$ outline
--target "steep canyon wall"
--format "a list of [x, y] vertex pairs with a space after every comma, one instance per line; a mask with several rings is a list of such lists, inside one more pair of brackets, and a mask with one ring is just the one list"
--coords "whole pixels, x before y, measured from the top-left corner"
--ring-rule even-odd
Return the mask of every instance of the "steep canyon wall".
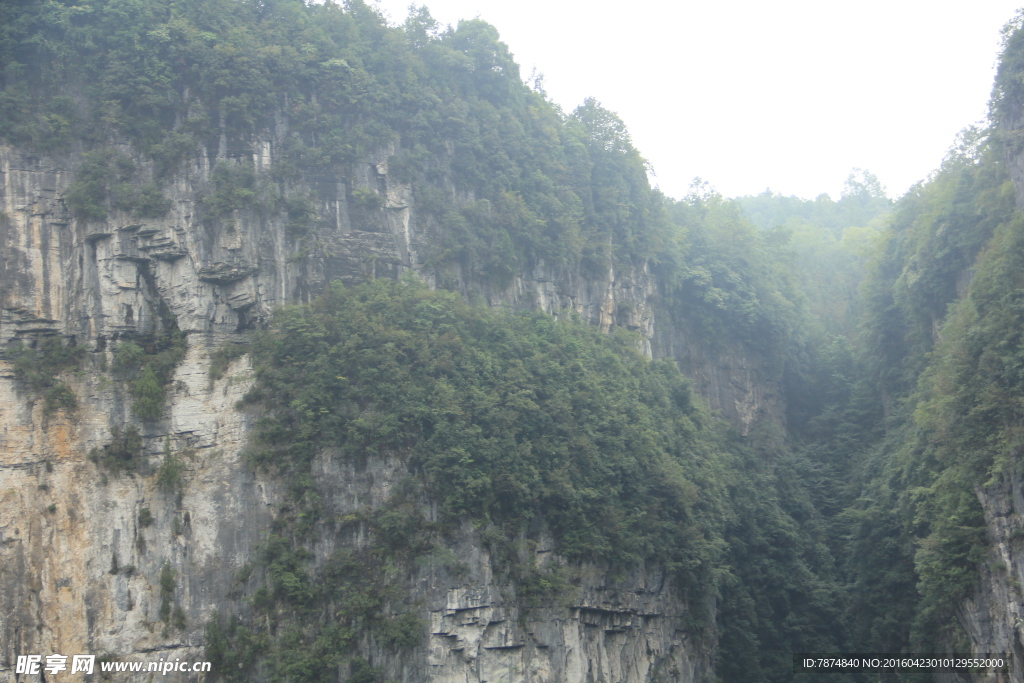
[[[240, 342], [279, 305], [308, 301], [333, 279], [348, 283], [412, 273], [433, 285], [438, 275], [419, 256], [437, 228], [419, 220], [412, 189], [388, 175], [386, 149], [343, 179], [319, 179], [312, 188], [293, 188], [315, 195], [314, 225], [302, 241], [290, 236], [286, 216], [246, 207], [216, 221], [204, 220], [202, 198], [211, 188], [212, 161], [203, 154], [165, 187], [171, 208], [164, 218], [139, 220], [115, 211], [103, 220], [84, 220], [71, 214], [64, 199], [81, 159], [73, 155], [45, 158], [0, 146], [0, 348], [56, 336], [86, 349], [80, 370], [61, 375], [79, 402], [75, 411], [46, 411], [45, 402], [16, 380], [9, 360], [0, 362], [0, 681], [36, 680], [13, 674], [18, 654], [92, 653], [130, 659], [203, 659], [204, 626], [212, 616], [245, 609], [239, 596], [261, 578], [239, 579], [288, 497], [280, 481], [252, 470], [244, 455], [250, 418], [234, 406], [253, 383], [247, 357], [235, 359], [221, 379], [210, 379], [211, 356], [220, 348]], [[388, 657], [371, 641], [360, 647], [391, 681], [710, 681], [714, 642], [712, 630], [687, 627], [689, 607], [653, 567], [614, 577], [598, 566], [584, 566], [579, 598], [565, 606], [527, 610], [498, 578], [474, 529], [466, 528], [452, 549], [465, 564], [460, 572], [425, 566], [409, 585], [430, 627], [424, 643], [402, 658]], [[645, 265], [614, 268], [597, 278], [577, 268], [536, 263], [501, 288], [458, 274], [459, 289], [494, 306], [541, 309], [556, 315], [572, 311], [604, 329], [616, 324], [638, 331], [647, 354], [674, 356], [716, 410], [746, 431], [760, 420], [782, 420], [779, 378], [743, 349], [710, 349], [659, 307], [658, 286]], [[185, 334], [186, 354], [174, 371], [159, 419], [142, 422], [132, 416], [129, 394], [111, 374], [116, 340], [160, 338], [176, 329]], [[341, 516], [381, 504], [402, 473], [402, 454], [379, 457], [360, 469], [324, 453], [315, 464], [315, 482], [331, 516]], [[93, 459], [130, 425], [139, 428], [144, 453], [135, 473], [112, 473]], [[168, 454], [185, 464], [181, 487], [173, 492], [158, 484], [158, 471]], [[274, 166], [275, 138], [253, 145], [257, 184]], [[330, 555], [339, 539], [326, 535], [313, 551], [315, 564]], [[561, 562], [554, 547], [537, 547], [538, 563]], [[371, 209], [352, 201], [353, 193], [378, 197]]]

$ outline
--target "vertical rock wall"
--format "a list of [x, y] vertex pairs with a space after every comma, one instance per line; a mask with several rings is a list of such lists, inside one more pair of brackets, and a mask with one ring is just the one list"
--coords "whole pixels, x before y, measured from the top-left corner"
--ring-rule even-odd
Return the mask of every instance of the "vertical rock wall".
[[[80, 161], [75, 155], [43, 159], [0, 145], [0, 350], [57, 335], [86, 349], [81, 371], [61, 376], [79, 399], [76, 412], [45, 414], [43, 401], [16, 382], [9, 362], [0, 358], [0, 681], [34, 680], [12, 674], [17, 655], [94, 653], [141, 659], [202, 659], [203, 627], [215, 612], [225, 613], [238, 606], [238, 577], [286, 499], [278, 481], [253, 472], [245, 463], [246, 415], [233, 407], [252, 383], [246, 358], [237, 359], [217, 381], [208, 376], [211, 354], [266, 320], [275, 306], [311, 299], [332, 279], [350, 283], [412, 271], [430, 283], [436, 278], [418, 256], [431, 239], [432, 226], [418, 222], [412, 190], [388, 176], [389, 149], [353, 169], [350, 177], [316, 179], [288, 191], [315, 197], [312, 231], [300, 240], [289, 232], [287, 215], [252, 206], [211, 221], [201, 198], [212, 191], [212, 164], [202, 155], [164, 188], [172, 207], [164, 218], [140, 220], [114, 211], [103, 221], [83, 221], [71, 215], [63, 199]], [[525, 610], [510, 585], [501, 585], [473, 530], [466, 530], [455, 549], [469, 568], [460, 576], [425, 568], [414, 584], [431, 629], [424, 645], [401, 660], [378, 657], [389, 678], [402, 681], [702, 681], [711, 679], [712, 638], [684, 627], [689, 608], [654, 569], [613, 580], [599, 566], [584, 567], [581, 595], [565, 607]], [[601, 277], [586, 277], [577, 269], [538, 263], [501, 291], [460, 274], [462, 288], [494, 305], [577, 313], [603, 329], [618, 325], [639, 331], [648, 354], [678, 357], [714, 407], [746, 429], [760, 419], [781, 415], [776, 378], [742, 349], [703, 349], [686, 336], [685, 323], [658, 312], [655, 281], [644, 266], [614, 269]], [[111, 376], [114, 341], [164, 334], [175, 326], [186, 334], [187, 353], [174, 375], [160, 419], [144, 422], [133, 419], [126, 389]], [[380, 504], [404, 468], [398, 453], [358, 471], [325, 455], [317, 463], [317, 486], [335, 516]], [[129, 424], [140, 429], [144, 454], [136, 472], [117, 474], [89, 459]], [[158, 487], [157, 473], [168, 454], [184, 464], [180, 491]], [[253, 145], [257, 184], [265, 181], [274, 162], [275, 138]], [[350, 201], [354, 191], [377, 194], [380, 205], [368, 210]], [[338, 541], [327, 534], [313, 554], [322, 561]], [[538, 562], [560, 561], [554, 548], [540, 548]]]

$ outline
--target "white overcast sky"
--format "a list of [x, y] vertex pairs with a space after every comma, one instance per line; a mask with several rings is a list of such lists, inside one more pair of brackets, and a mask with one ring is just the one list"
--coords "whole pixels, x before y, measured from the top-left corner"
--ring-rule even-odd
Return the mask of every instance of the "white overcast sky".
[[[1001, 29], [1024, 0], [927, 1], [903, 0], [844, 2], [825, 0], [631, 2], [599, 0], [427, 0], [422, 2], [442, 25], [477, 16], [495, 25], [527, 77], [535, 67], [550, 98], [568, 112], [592, 95], [626, 122], [636, 146], [654, 168], [653, 180], [668, 196], [683, 197], [694, 177], [700, 177], [727, 196], [759, 193], [765, 189], [809, 198], [825, 192], [836, 198], [854, 166], [874, 172], [895, 198], [938, 166], [959, 130], [986, 117]], [[410, 0], [377, 0], [394, 24], [404, 22]]]

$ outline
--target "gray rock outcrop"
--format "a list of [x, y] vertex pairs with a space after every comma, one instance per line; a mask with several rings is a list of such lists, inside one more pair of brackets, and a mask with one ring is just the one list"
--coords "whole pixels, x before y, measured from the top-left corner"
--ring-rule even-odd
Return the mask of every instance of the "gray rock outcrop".
[[[279, 481], [251, 469], [244, 456], [250, 418], [234, 408], [253, 381], [246, 356], [235, 360], [221, 379], [209, 379], [210, 355], [226, 344], [240, 342], [279, 305], [308, 301], [333, 279], [348, 283], [411, 272], [433, 285], [438, 276], [419, 258], [436, 228], [418, 219], [412, 189], [387, 175], [388, 150], [360, 165], [348, 179], [319, 179], [293, 191], [315, 196], [314, 223], [302, 240], [290, 235], [287, 216], [248, 207], [211, 220], [201, 199], [211, 188], [211, 163], [202, 154], [164, 189], [172, 207], [164, 218], [140, 220], [114, 210], [102, 221], [74, 217], [63, 201], [80, 159], [73, 155], [43, 159], [0, 145], [0, 349], [56, 335], [87, 349], [81, 371], [61, 376], [79, 400], [76, 412], [47, 414], [42, 401], [17, 383], [9, 361], [0, 360], [0, 681], [35, 680], [12, 672], [17, 655], [95, 653], [130, 659], [203, 659], [203, 627], [214, 613], [227, 613], [238, 599], [237, 578], [275, 518], [286, 496]], [[414, 586], [430, 627], [424, 644], [404, 659], [377, 658], [389, 679], [406, 682], [561, 681], [711, 681], [712, 631], [685, 627], [690, 608], [653, 567], [614, 580], [599, 566], [582, 566], [580, 595], [566, 606], [525, 609], [511, 585], [502, 585], [474, 531], [467, 529], [456, 542], [467, 569], [458, 577], [423, 569]], [[743, 349], [706, 349], [686, 334], [686, 324], [658, 310], [656, 284], [645, 265], [611, 270], [597, 278], [572, 267], [536, 263], [501, 289], [457, 272], [460, 289], [493, 305], [540, 309], [556, 315], [571, 310], [605, 330], [615, 324], [639, 331], [647, 354], [676, 357], [714, 408], [746, 430], [761, 419], [781, 419], [779, 379]], [[142, 423], [133, 419], [125, 391], [111, 380], [112, 341], [164, 334], [174, 326], [186, 335], [187, 351], [176, 369], [159, 419]], [[317, 462], [316, 485], [335, 516], [380, 504], [404, 467], [400, 453], [374, 461], [359, 472], [325, 454]], [[141, 430], [143, 456], [135, 474], [110, 474], [88, 457], [111, 443], [114, 429], [134, 424]], [[159, 487], [155, 473], [169, 453], [185, 465], [178, 494]], [[257, 182], [273, 165], [276, 139], [254, 144]], [[556, 548], [540, 548], [537, 563], [560, 562]], [[379, 198], [370, 208], [352, 202], [353, 192]], [[331, 553], [330, 541], [313, 549], [316, 563]], [[167, 624], [168, 599], [180, 613], [175, 627]], [[170, 595], [160, 585], [165, 566], [173, 577]]]

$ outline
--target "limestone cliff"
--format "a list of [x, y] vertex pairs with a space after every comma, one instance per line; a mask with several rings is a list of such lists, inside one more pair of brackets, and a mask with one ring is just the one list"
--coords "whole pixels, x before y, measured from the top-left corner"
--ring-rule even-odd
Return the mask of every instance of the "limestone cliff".
[[[1024, 639], [1021, 630], [1024, 625], [1024, 611], [1021, 585], [1024, 569], [1024, 550], [1020, 542], [1024, 535], [1024, 499], [1021, 488], [1021, 475], [1019, 468], [1016, 472], [1006, 475], [997, 483], [978, 489], [977, 493], [984, 509], [988, 528], [990, 548], [986, 561], [980, 568], [979, 590], [958, 609], [957, 618], [969, 638], [973, 651], [982, 654], [992, 653], [1011, 655], [1015, 663], [1024, 661]], [[1024, 681], [1024, 674], [1019, 667], [1013, 667], [1005, 680], [1015, 682]]]
[[[35, 680], [13, 674], [17, 655], [95, 653], [140, 660], [203, 659], [203, 628], [212, 615], [240, 609], [238, 577], [284, 504], [286, 493], [274, 478], [253, 472], [243, 456], [249, 419], [234, 406], [252, 384], [247, 358], [236, 359], [222, 378], [210, 380], [211, 354], [266, 320], [274, 306], [311, 299], [331, 280], [352, 282], [410, 271], [432, 284], [438, 277], [418, 256], [438, 228], [418, 218], [413, 190], [388, 175], [389, 149], [357, 166], [349, 178], [316, 180], [313, 231], [300, 241], [290, 237], [286, 217], [248, 207], [211, 221], [202, 199], [213, 184], [211, 164], [202, 154], [166, 187], [171, 209], [164, 218], [139, 220], [115, 211], [102, 221], [77, 219], [65, 205], [64, 197], [81, 160], [78, 156], [36, 157], [10, 147], [0, 148], [0, 348], [56, 336], [87, 349], [81, 370], [61, 377], [78, 399], [77, 410], [46, 413], [44, 402], [16, 380], [9, 362], [0, 360], [0, 681]], [[580, 594], [568, 605], [527, 610], [496, 574], [475, 532], [466, 528], [452, 549], [465, 565], [457, 575], [429, 565], [410, 584], [430, 631], [424, 644], [402, 659], [388, 658], [367, 642], [362, 649], [391, 681], [710, 681], [713, 631], [686, 626], [691, 609], [651, 567], [614, 579], [598, 566], [583, 566]], [[601, 277], [587, 276], [578, 268], [535, 263], [503, 289], [458, 273], [458, 287], [493, 306], [534, 307], [556, 314], [572, 310], [604, 329], [618, 324], [641, 332], [646, 352], [678, 358], [714, 408], [746, 430], [759, 419], [781, 417], [777, 378], [741, 349], [706, 349], [688, 338], [684, 322], [659, 313], [657, 287], [646, 266], [611, 269]], [[159, 420], [135, 420], [125, 388], [111, 377], [113, 341], [159, 336], [174, 327], [184, 333], [188, 349], [175, 370]], [[324, 453], [316, 464], [316, 486], [334, 516], [381, 504], [403, 469], [400, 454], [383, 457], [358, 470]], [[144, 452], [135, 473], [115, 474], [88, 457], [111, 445], [115, 431], [133, 425], [140, 430]], [[159, 486], [157, 472], [169, 454], [185, 465], [177, 490]], [[277, 138], [254, 144], [257, 180], [272, 169]], [[538, 564], [561, 562], [554, 547], [538, 547]], [[316, 563], [331, 553], [334, 541], [313, 548]], [[352, 198], [378, 196], [370, 208]]]

